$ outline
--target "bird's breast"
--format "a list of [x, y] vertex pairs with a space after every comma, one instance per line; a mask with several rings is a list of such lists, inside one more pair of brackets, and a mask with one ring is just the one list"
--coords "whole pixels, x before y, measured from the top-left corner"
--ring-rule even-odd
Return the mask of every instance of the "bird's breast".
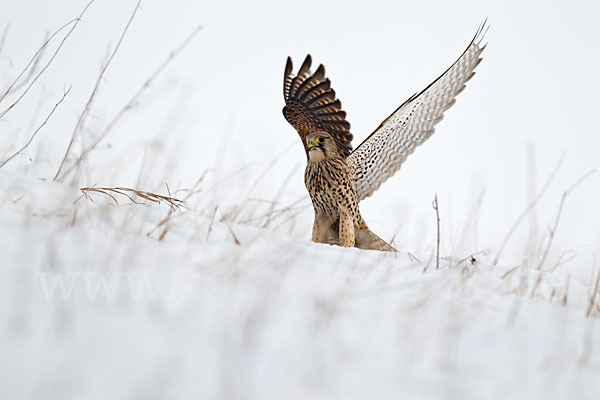
[[339, 218], [339, 195], [341, 188], [347, 183], [347, 172], [342, 163], [338, 162], [319, 162], [317, 163], [309, 162], [305, 172], [305, 184], [309, 193], [315, 209], [318, 210], [333, 220]]

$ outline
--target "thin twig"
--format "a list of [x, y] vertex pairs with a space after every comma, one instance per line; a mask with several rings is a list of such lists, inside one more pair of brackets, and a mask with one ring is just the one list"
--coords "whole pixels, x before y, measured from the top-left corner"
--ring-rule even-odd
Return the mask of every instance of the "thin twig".
[[553, 227], [550, 231], [550, 236], [541, 260], [537, 268], [539, 270], [540, 270], [545, 260], [548, 253], [554, 237], [561, 216], [565, 201], [568, 195], [581, 183], [587, 178], [597, 171], [594, 169], [586, 173], [581, 177], [569, 188], [563, 193], [559, 206]]
[[1, 168], [15, 157], [26, 149], [32, 142], [38, 133], [46, 124], [60, 104], [62, 103], [71, 90], [71, 85], [63, 94], [62, 98], [58, 101], [42, 123], [34, 132], [25, 145], [18, 150], [13, 154], [1, 163], [0, 164], [0, 168]]
[[511, 227], [507, 233], [491, 265], [497, 265], [497, 264], [505, 246], [516, 230], [520, 224], [531, 210], [536, 206], [537, 202], [541, 199], [543, 195], [558, 172], [565, 157], [563, 153], [556, 166], [545, 183], [543, 187], [536, 197], [531, 201], [521, 215], [517, 219]]
[[[84, 8], [79, 16], [74, 20], [70, 21], [58, 30], [56, 33], [70, 24], [72, 24], [71, 28], [64, 37], [48, 61], [31, 81], [27, 87], [15, 101], [6, 109], [0, 113], [0, 118], [4, 117], [9, 111], [17, 105], [20, 101], [29, 91], [39, 78], [46, 70], [57, 56], [66, 41], [70, 36], [78, 25], [87, 10], [95, 0], [91, 0]], [[12, 85], [0, 99], [0, 101], [10, 92]], [[22, 71], [21, 75], [26, 71], [27, 67]], [[35, 54], [30, 63], [36, 58]], [[47, 40], [51, 40], [54, 35], [53, 35]]]
[[54, 180], [63, 178], [82, 163], [90, 152], [94, 150], [126, 113], [132, 109], [141, 95], [148, 89], [157, 77], [172, 61], [188, 45], [201, 29], [200, 25], [184, 40], [180, 46], [170, 53], [167, 58], [144, 83], [125, 105], [113, 118], [105, 128], [86, 149], [85, 148], [75, 162], [61, 174], [61, 172], [72, 144], [74, 137], [72, 138], [66, 153], [56, 174]]
[[433, 201], [432, 206], [436, 213], [437, 231], [436, 253], [436, 269], [439, 269], [439, 262], [440, 240], [440, 221], [438, 205], [437, 194], [436, 194]]
[[90, 110], [91, 108], [101, 82], [108, 67], [111, 63], [115, 55], [119, 49], [122, 42], [140, 6], [141, 0], [138, 0], [130, 17], [124, 28], [118, 41], [115, 47], [102, 68], [86, 104], [76, 124], [71, 138], [59, 167], [53, 179], [53, 182], [57, 180], [62, 169], [69, 155], [71, 149], [80, 130], [84, 125], [85, 118]]

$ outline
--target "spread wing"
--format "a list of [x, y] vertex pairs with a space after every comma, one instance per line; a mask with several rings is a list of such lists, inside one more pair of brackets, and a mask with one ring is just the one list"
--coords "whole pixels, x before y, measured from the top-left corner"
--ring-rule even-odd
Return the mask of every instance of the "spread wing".
[[316, 131], [324, 131], [330, 134], [333, 138], [341, 155], [345, 157], [352, 151], [351, 143], [353, 136], [350, 132], [350, 124], [346, 119], [346, 114], [341, 108], [341, 102], [336, 99], [335, 91], [331, 87], [330, 79], [325, 78], [325, 69], [322, 63], [312, 75], [310, 70], [312, 59], [308, 54], [295, 77], [292, 73], [293, 66], [290, 56], [287, 60], [284, 77], [284, 98], [286, 104], [283, 109], [283, 113], [287, 121], [298, 131], [303, 143], [306, 135]]
[[465, 83], [475, 74], [474, 70], [481, 60], [480, 56], [485, 47], [481, 42], [486, 31], [485, 21], [477, 31], [475, 36], [465, 51], [451, 67], [420, 93], [414, 95], [410, 98], [385, 120], [380, 125], [375, 131], [348, 156], [347, 160], [352, 172], [358, 195], [359, 200], [369, 197], [379, 188], [381, 184], [397, 172], [407, 157], [421, 144], [433, 134], [435, 125], [443, 118], [443, 113], [455, 103], [455, 98], [465, 87]]

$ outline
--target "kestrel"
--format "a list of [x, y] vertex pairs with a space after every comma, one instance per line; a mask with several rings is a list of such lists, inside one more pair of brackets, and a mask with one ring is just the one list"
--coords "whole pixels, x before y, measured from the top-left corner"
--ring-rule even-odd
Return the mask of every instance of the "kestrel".
[[310, 71], [312, 60], [309, 54], [294, 77], [292, 73], [293, 66], [290, 56], [287, 60], [284, 77], [284, 103], [283, 113], [287, 121], [298, 131], [308, 157], [304, 180], [312, 201], [315, 216], [312, 234], [313, 242], [336, 244], [347, 247], [388, 251], [397, 251], [368, 228], [359, 211], [359, 202], [374, 193], [382, 183], [396, 173], [409, 155], [433, 134], [435, 125], [443, 118], [443, 113], [455, 103], [455, 98], [465, 87], [465, 83], [475, 74], [474, 69], [483, 60], [480, 56], [486, 45], [481, 44], [486, 29], [484, 21], [464, 52], [452, 66], [422, 91], [413, 95], [380, 124], [378, 128], [353, 151], [351, 142], [353, 138], [346, 116], [325, 72], [323, 65], [319, 65], [314, 74]]

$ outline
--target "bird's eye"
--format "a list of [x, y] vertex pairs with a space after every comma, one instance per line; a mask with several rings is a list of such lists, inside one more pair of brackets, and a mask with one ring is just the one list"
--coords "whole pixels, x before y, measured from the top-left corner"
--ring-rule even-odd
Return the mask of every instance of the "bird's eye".
[[318, 137], [316, 140], [317, 143], [319, 144], [323, 144], [325, 142], [325, 138], [323, 137]]

